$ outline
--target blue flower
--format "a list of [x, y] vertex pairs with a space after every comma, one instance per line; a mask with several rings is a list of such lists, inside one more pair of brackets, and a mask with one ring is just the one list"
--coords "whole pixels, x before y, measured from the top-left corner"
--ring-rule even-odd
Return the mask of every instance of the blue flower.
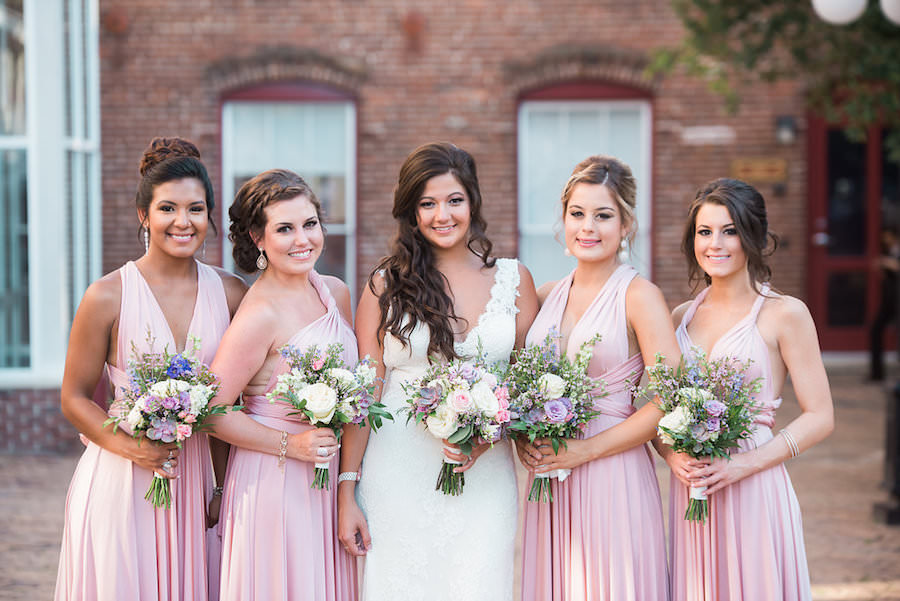
[[192, 368], [189, 360], [188, 360], [180, 354], [176, 354], [171, 360], [166, 372], [167, 376], [172, 379], [177, 379], [192, 372]]

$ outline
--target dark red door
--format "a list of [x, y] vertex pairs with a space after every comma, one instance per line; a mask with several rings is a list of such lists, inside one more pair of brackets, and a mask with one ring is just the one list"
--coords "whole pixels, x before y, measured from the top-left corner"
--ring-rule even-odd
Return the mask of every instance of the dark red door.
[[878, 264], [882, 251], [882, 229], [900, 230], [900, 199], [898, 195], [898, 164], [888, 160], [888, 153], [883, 143], [883, 131], [872, 129], [865, 142], [850, 140], [839, 127], [831, 126], [816, 117], [809, 119], [809, 306], [817, 325], [823, 350], [860, 350], [868, 348], [868, 329], [879, 307], [881, 296], [882, 272]]

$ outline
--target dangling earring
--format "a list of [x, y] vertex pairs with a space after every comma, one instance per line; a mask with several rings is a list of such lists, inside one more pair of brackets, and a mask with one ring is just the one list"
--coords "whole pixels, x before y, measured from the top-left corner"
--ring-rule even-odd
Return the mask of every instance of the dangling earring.
[[206, 255], [206, 241], [205, 238], [201, 248], [201, 259], [205, 261]]
[[268, 265], [267, 257], [263, 254], [263, 250], [260, 248], [259, 250], [260, 254], [256, 261], [256, 265], [259, 270], [265, 270]]
[[570, 249], [566, 246], [564, 250], [564, 254], [567, 256], [572, 256], [572, 253]]
[[620, 243], [620, 247], [621, 251], [623, 251], [627, 250], [628, 246], [628, 242], [627, 238], [623, 237]]
[[143, 231], [143, 238], [145, 249], [145, 253], [146, 255], [149, 251], [149, 228], [144, 226]]

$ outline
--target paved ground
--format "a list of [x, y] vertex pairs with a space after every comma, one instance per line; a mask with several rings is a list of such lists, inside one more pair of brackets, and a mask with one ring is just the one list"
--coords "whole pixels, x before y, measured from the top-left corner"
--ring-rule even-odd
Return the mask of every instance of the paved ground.
[[[788, 464], [803, 512], [805, 533], [814, 597], [818, 601], [900, 600], [900, 526], [890, 527], [874, 523], [871, 516], [873, 503], [887, 499], [880, 487], [883, 471], [886, 393], [885, 388], [862, 381], [863, 368], [841, 361], [828, 361], [838, 425], [834, 436]], [[0, 600], [40, 600], [52, 598], [66, 490], [77, 456], [11, 456], [0, 456]], [[789, 390], [779, 417], [780, 425], [789, 421], [800, 411], [792, 394]], [[661, 465], [659, 473], [664, 486], [669, 479]]]

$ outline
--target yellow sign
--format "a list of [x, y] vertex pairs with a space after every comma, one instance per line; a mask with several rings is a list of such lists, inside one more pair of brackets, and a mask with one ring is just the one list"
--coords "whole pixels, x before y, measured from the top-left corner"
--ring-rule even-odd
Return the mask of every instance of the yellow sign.
[[787, 162], [785, 159], [771, 158], [743, 158], [733, 160], [731, 164], [731, 174], [733, 178], [753, 183], [781, 183], [786, 181], [787, 177]]

